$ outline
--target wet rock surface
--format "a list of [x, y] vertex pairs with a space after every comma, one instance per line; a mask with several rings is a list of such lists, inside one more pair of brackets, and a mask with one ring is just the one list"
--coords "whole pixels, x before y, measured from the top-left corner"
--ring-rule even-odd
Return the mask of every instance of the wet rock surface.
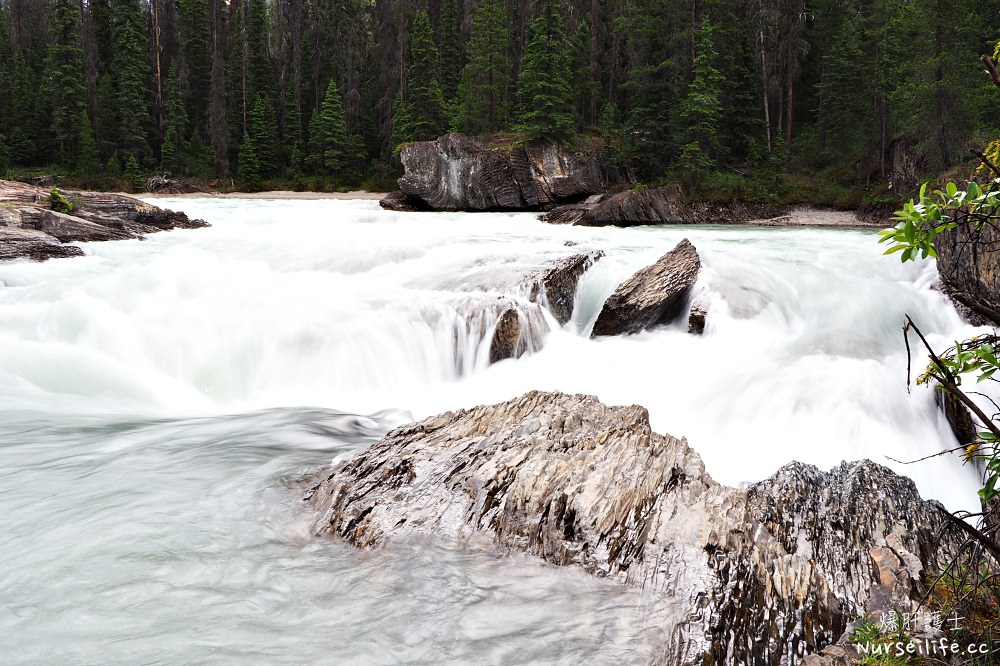
[[[306, 498], [318, 511], [314, 533], [342, 538], [359, 547], [377, 547], [389, 539], [431, 535], [471, 542], [487, 537], [499, 548], [528, 552], [556, 565], [572, 565], [667, 598], [676, 606], [675, 625], [662, 628], [667, 637], [662, 664], [795, 663], [833, 643], [878, 593], [896, 604], [910, 604], [920, 591], [922, 569], [937, 566], [936, 534], [941, 520], [937, 507], [920, 499], [912, 482], [868, 461], [844, 463], [827, 473], [797, 462], [786, 466], [769, 479], [743, 489], [722, 486], [709, 477], [699, 456], [683, 440], [651, 431], [646, 410], [638, 406], [609, 407], [591, 396], [533, 392], [508, 402], [442, 414], [397, 429], [359, 455], [339, 465], [318, 470]], [[895, 579], [883, 574], [895, 562]]]
[[938, 268], [945, 291], [958, 302], [972, 310], [980, 319], [972, 323], [987, 323], [1000, 326], [1000, 266], [997, 248], [1000, 241], [1000, 232], [987, 224], [978, 237], [970, 224], [961, 224], [954, 229], [935, 238], [935, 243], [938, 254]]
[[594, 325], [592, 337], [636, 333], [658, 324], [668, 323], [680, 314], [700, 271], [701, 263], [696, 248], [685, 238], [672, 250], [659, 259], [655, 264], [641, 270], [620, 285], [606, 301]]
[[49, 189], [12, 181], [0, 180], [0, 258], [9, 259], [24, 257], [38, 260], [55, 257], [78, 256], [83, 254], [79, 248], [61, 247], [58, 243], [117, 240], [139, 238], [146, 234], [176, 228], [196, 228], [208, 226], [203, 220], [190, 220], [185, 214], [163, 209], [125, 195], [67, 190], [59, 192], [74, 206], [66, 213], [51, 210]]
[[384, 200], [383, 207], [408, 206], [397, 210], [412, 210], [416, 199], [431, 209], [456, 211], [533, 210], [572, 200], [580, 199], [603, 190], [604, 181], [597, 151], [574, 152], [561, 145], [544, 141], [521, 142], [510, 145], [490, 144], [473, 137], [452, 133], [433, 141], [408, 143], [401, 149], [400, 156], [405, 172], [398, 182], [402, 195], [391, 195]]

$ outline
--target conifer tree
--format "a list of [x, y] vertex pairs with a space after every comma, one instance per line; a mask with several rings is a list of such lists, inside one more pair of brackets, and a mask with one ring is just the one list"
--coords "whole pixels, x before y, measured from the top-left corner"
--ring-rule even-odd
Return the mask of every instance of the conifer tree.
[[100, 168], [100, 157], [89, 117], [85, 110], [81, 110], [79, 121], [79, 149], [75, 166], [79, 174], [88, 175], [97, 173]]
[[252, 137], [249, 133], [245, 133], [239, 151], [237, 162], [237, 177], [241, 180], [244, 185], [250, 189], [258, 189], [261, 178], [261, 163]]
[[146, 163], [153, 156], [147, 138], [152, 127], [149, 91], [151, 76], [142, 10], [139, 0], [123, 0], [116, 3], [114, 45], [115, 49], [114, 76], [116, 80], [115, 93], [115, 104], [118, 117], [117, 127], [119, 132], [118, 144], [121, 149], [139, 164]]
[[455, 124], [459, 131], [472, 134], [492, 132], [507, 128], [509, 119], [509, 102], [511, 78], [511, 67], [508, 53], [510, 38], [507, 22], [506, 4], [504, 0], [484, 0], [477, 9], [473, 20], [472, 31], [467, 48], [468, 59], [463, 71], [458, 96], [458, 112]]
[[249, 133], [259, 165], [259, 173], [261, 178], [267, 178], [276, 175], [278, 143], [276, 115], [269, 99], [258, 93], [251, 111]]
[[51, 127], [57, 151], [57, 160], [65, 166], [75, 164], [79, 155], [80, 119], [84, 110], [85, 96], [82, 43], [80, 25], [79, 4], [74, 0], [54, 0], [49, 8], [51, 40], [48, 46], [46, 94], [51, 104]]
[[127, 160], [123, 176], [127, 183], [131, 192], [140, 192], [143, 188], [144, 180], [142, 171], [135, 155], [130, 154]]
[[397, 93], [393, 106], [392, 127], [392, 137], [391, 141], [394, 151], [398, 150], [400, 146], [408, 142], [415, 140], [415, 134], [413, 128], [413, 121], [410, 110], [410, 106], [404, 101], [402, 88]]
[[347, 145], [345, 114], [340, 92], [335, 80], [331, 79], [328, 85], [319, 111], [315, 113], [310, 123], [310, 164], [315, 173], [341, 178]]
[[706, 22], [698, 29], [698, 44], [694, 62], [694, 79], [689, 85], [680, 111], [684, 140], [679, 162], [686, 171], [685, 176], [689, 186], [694, 189], [704, 174], [713, 168], [719, 147], [719, 126], [722, 119], [722, 93], [723, 77], [715, 66], [718, 54], [713, 42], [714, 27]]
[[413, 22], [410, 35], [409, 62], [407, 81], [406, 101], [411, 119], [412, 139], [419, 140], [433, 139], [443, 133], [446, 127], [446, 107], [442, 90], [439, 80], [439, 59], [438, 50], [433, 40], [433, 35], [427, 11], [421, 10], [417, 14]]
[[460, 21], [458, 4], [457, 0], [444, 0], [442, 7], [436, 42], [438, 46], [440, 61], [439, 77], [442, 90], [446, 103], [452, 103], [457, 93], [462, 69], [460, 41]]
[[531, 137], [566, 137], [574, 132], [577, 125], [572, 87], [572, 49], [564, 31], [560, 0], [544, 0], [539, 8], [539, 14], [530, 24], [530, 38], [523, 55], [518, 83], [519, 107], [515, 129], [526, 133]]
[[187, 111], [181, 94], [178, 70], [176, 64], [172, 64], [169, 72], [165, 116], [164, 136], [161, 151], [161, 169], [176, 175], [185, 174], [189, 171], [185, 168], [186, 139], [188, 128], [188, 120]]

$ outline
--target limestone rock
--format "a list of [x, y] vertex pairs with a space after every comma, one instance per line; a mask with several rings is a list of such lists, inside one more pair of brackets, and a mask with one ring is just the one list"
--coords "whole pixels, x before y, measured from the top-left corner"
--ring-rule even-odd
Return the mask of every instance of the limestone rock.
[[938, 254], [938, 269], [945, 289], [952, 297], [972, 310], [993, 325], [1000, 325], [1000, 265], [996, 249], [1000, 236], [1000, 232], [991, 226], [985, 224], [977, 241], [973, 243], [974, 231], [969, 224], [960, 224], [957, 228], [936, 237], [935, 243]]
[[518, 350], [518, 342], [521, 336], [520, 325], [517, 308], [511, 307], [503, 311], [498, 320], [491, 341], [489, 356], [491, 365], [502, 360], [516, 357]]
[[543, 208], [556, 203], [574, 200], [602, 191], [604, 183], [597, 152], [575, 153], [560, 145], [542, 140], [511, 145], [490, 145], [479, 139], [453, 133], [432, 141], [408, 143], [401, 149], [400, 156], [405, 172], [398, 182], [402, 194], [409, 199], [418, 198], [433, 210], [518, 210]]
[[379, 201], [379, 204], [383, 209], [401, 212], [418, 212], [431, 210], [420, 198], [409, 196], [400, 191], [396, 191], [388, 194]]
[[694, 300], [689, 311], [688, 320], [688, 332], [697, 335], [702, 335], [705, 329], [708, 310], [708, 301], [703, 297], [699, 297]]
[[699, 201], [689, 202], [676, 187], [646, 188], [629, 190], [599, 197], [593, 197], [582, 203], [570, 204], [555, 208], [541, 217], [543, 221], [560, 224], [575, 224], [587, 226], [623, 226], [707, 223], [728, 224], [762, 220], [783, 215], [789, 211], [789, 207], [764, 204], [752, 204], [740, 201], [724, 202]]
[[667, 323], [680, 313], [700, 270], [701, 263], [696, 248], [685, 238], [672, 250], [659, 259], [655, 264], [641, 270], [620, 285], [604, 304], [593, 329], [592, 337], [636, 333], [660, 323]]
[[593, 264], [604, 256], [604, 251], [593, 251], [573, 255], [557, 261], [551, 266], [526, 277], [526, 282], [531, 285], [530, 297], [533, 302], [540, 302], [546, 305], [555, 318], [562, 326], [571, 320], [579, 280]]
[[[912, 600], [920, 591], [922, 568], [937, 566], [936, 533], [942, 521], [935, 505], [921, 500], [912, 482], [868, 461], [844, 463], [829, 472], [793, 462], [768, 479], [743, 490], [722, 486], [707, 475], [700, 457], [682, 440], [652, 432], [644, 407], [608, 407], [591, 396], [533, 392], [508, 402], [442, 414], [392, 431], [383, 440], [346, 462], [319, 471], [306, 497], [316, 508], [315, 534], [338, 536], [359, 547], [377, 547], [389, 539], [431, 535], [463, 541], [488, 537], [500, 548], [527, 552], [556, 565], [572, 565], [667, 598], [675, 608], [675, 625], [662, 627], [667, 643], [663, 664], [793, 664], [837, 640], [883, 582], [895, 602]], [[899, 565], [892, 579], [882, 575], [892, 556]]]
[[42, 261], [52, 258], [83, 256], [83, 251], [77, 246], [60, 244], [56, 239], [42, 232], [26, 229], [0, 226], [0, 261], [21, 258], [26, 258], [38, 261]]
[[13, 236], [6, 236], [3, 258], [27, 257], [32, 258], [44, 258], [62, 256], [78, 256], [83, 253], [79, 248], [54, 250], [58, 242], [118, 240], [140, 237], [144, 234], [175, 228], [196, 228], [208, 226], [203, 220], [190, 220], [185, 214], [162, 209], [125, 195], [67, 190], [61, 192], [74, 206], [67, 214], [52, 210], [49, 201], [50, 189], [12, 181], [0, 180], [0, 229], [38, 232], [43, 236], [34, 236], [31, 242], [13, 242]]

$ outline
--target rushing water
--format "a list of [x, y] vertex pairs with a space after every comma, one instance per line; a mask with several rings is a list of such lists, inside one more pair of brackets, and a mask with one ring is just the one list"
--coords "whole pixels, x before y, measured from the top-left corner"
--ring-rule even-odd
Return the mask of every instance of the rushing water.
[[[656, 652], [666, 609], [642, 593], [519, 556], [498, 557], [487, 546], [400, 541], [379, 552], [360, 552], [337, 542], [312, 540], [293, 479], [309, 467], [358, 450], [397, 424], [448, 409], [504, 400], [536, 388], [591, 393], [612, 404], [639, 403], [649, 408], [654, 429], [688, 438], [717, 480], [733, 484], [759, 480], [794, 458], [828, 468], [843, 459], [869, 457], [914, 477], [923, 494], [955, 508], [974, 505], [974, 474], [950, 457], [906, 467], [888, 461], [920, 458], [955, 444], [927, 389], [907, 391], [901, 320], [908, 312], [939, 346], [971, 333], [933, 284], [934, 264], [903, 264], [882, 256], [870, 231], [698, 227], [598, 229], [544, 226], [531, 215], [393, 214], [370, 202], [159, 201], [214, 223], [210, 229], [155, 234], [147, 240], [84, 245], [87, 258], [0, 265], [0, 664], [153, 664], [642, 663]], [[488, 367], [489, 287], [556, 258], [592, 248], [608, 253], [582, 279], [572, 322], [549, 333], [540, 351]], [[671, 248], [685, 236], [698, 247], [704, 266], [697, 288], [711, 303], [705, 336], [689, 336], [684, 322], [634, 336], [589, 340], [589, 331], [602, 303], [618, 283]]]

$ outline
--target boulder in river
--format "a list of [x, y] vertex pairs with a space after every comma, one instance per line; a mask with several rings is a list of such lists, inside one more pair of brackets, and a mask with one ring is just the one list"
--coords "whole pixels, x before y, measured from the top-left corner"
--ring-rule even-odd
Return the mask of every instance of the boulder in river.
[[697, 278], [701, 265], [697, 249], [685, 238], [673, 249], [652, 265], [641, 270], [619, 286], [606, 301], [594, 325], [592, 336], [609, 336], [640, 332], [655, 325], [669, 322], [681, 313], [689, 293]]
[[535, 210], [564, 202], [578, 200], [603, 190], [604, 180], [599, 160], [599, 149], [577, 152], [557, 143], [541, 140], [522, 142], [490, 142], [452, 132], [436, 140], [408, 143], [401, 148], [400, 156], [405, 172], [398, 182], [402, 195], [389, 195], [382, 206], [397, 209], [418, 208], [417, 200], [432, 210], [473, 211], [512, 210]]
[[126, 195], [67, 190], [60, 193], [72, 207], [67, 213], [53, 210], [51, 204], [51, 190], [15, 181], [0, 180], [0, 241], [5, 247], [0, 253], [0, 259], [24, 257], [36, 259], [64, 256], [78, 256], [83, 253], [77, 248], [59, 247], [59, 243], [114, 240], [140, 238], [145, 234], [175, 228], [196, 228], [208, 226], [203, 220], [190, 220], [186, 215], [157, 207]]
[[885, 585], [876, 557], [895, 560], [903, 585], [888, 589], [897, 609], [907, 611], [922, 591], [923, 571], [938, 565], [940, 508], [920, 499], [913, 482], [869, 461], [844, 463], [827, 473], [800, 463], [787, 464], [771, 478], [742, 489], [721, 486], [708, 475], [700, 458], [683, 440], [653, 432], [644, 407], [608, 407], [592, 396], [532, 392], [507, 402], [441, 414], [395, 430], [352, 459], [317, 472], [306, 497], [316, 508], [315, 534], [338, 536], [359, 547], [376, 547], [393, 538], [433, 535], [463, 541], [486, 535], [499, 547], [530, 553], [556, 565], [576, 565], [594, 574], [637, 586], [671, 601], [673, 626], [663, 627], [667, 644], [663, 664], [792, 663], [834, 641]]

